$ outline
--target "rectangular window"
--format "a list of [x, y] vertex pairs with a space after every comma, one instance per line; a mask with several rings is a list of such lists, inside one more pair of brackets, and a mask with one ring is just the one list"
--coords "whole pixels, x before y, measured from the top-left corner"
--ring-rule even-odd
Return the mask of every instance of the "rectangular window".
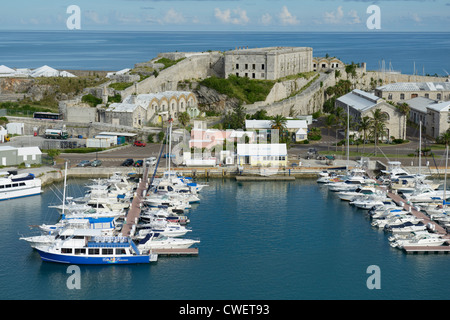
[[405, 94], [403, 93], [400, 94], [400, 99], [403, 100], [405, 99]]
[[429, 98], [429, 94], [427, 93], [425, 93], [425, 97], [428, 98]]
[[442, 93], [438, 93], [437, 95], [437, 99], [440, 100], [441, 100], [442, 95], [440, 94]]
[[126, 250], [123, 248], [117, 248], [116, 251], [116, 255], [124, 255], [126, 254]]
[[62, 248], [61, 251], [61, 253], [66, 254], [72, 254], [72, 248]]
[[91, 255], [99, 255], [100, 253], [100, 249], [98, 248], [92, 248], [88, 249], [88, 254]]
[[236, 73], [236, 76], [239, 77], [239, 73]]
[[75, 254], [78, 255], [82, 254], [82, 255], [86, 254], [86, 249], [82, 248], [78, 248], [78, 249], [76, 248], [75, 250]]
[[112, 255], [113, 253], [113, 249], [111, 248], [103, 248], [102, 251], [102, 255]]
[[253, 64], [252, 67], [252, 69], [256, 69], [256, 64]]
[[255, 79], [256, 78], [256, 74], [254, 73], [252, 73], [252, 78]]
[[245, 69], [248, 69], [248, 64], [245, 64]]
[[263, 63], [261, 66], [262, 71], [263, 70], [265, 70], [265, 65]]
[[239, 64], [236, 64], [236, 69], [239, 69]]

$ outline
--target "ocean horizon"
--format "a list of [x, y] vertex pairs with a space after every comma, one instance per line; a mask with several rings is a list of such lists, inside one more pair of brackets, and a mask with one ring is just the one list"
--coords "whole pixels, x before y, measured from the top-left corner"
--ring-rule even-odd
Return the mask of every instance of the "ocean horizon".
[[15, 31], [0, 31], [0, 64], [15, 68], [37, 68], [45, 64], [61, 70], [82, 70], [115, 71], [127, 68], [133, 68], [136, 63], [148, 61], [156, 57], [159, 53], [177, 51], [181, 52], [222, 51], [232, 50], [238, 47], [301, 46], [313, 47], [313, 56], [318, 57], [327, 55], [334, 56], [346, 63], [357, 62], [365, 62], [368, 70], [390, 69], [406, 74], [447, 76], [450, 68], [446, 53], [450, 48], [450, 32], [327, 32], [235, 31], [231, 32], [221, 31], [122, 31], [76, 30], [40, 31], [17, 30]]

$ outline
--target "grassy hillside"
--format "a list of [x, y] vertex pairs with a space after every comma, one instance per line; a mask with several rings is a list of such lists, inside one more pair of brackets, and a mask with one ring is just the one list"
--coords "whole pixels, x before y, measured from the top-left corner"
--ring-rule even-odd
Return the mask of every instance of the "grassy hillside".
[[227, 79], [212, 77], [202, 80], [200, 84], [215, 90], [220, 93], [225, 94], [230, 97], [239, 99], [242, 102], [250, 104], [260, 101], [264, 101], [274, 85], [276, 81], [264, 80], [256, 80], [243, 77], [238, 77], [234, 75], [230, 75]]

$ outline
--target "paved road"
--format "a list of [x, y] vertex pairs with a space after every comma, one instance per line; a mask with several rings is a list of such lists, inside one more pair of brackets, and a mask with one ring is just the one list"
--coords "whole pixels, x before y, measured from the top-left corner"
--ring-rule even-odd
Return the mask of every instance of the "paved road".
[[120, 147], [116, 149], [95, 153], [82, 154], [78, 153], [63, 153], [59, 156], [67, 161], [70, 167], [76, 166], [81, 160], [87, 160], [91, 161], [97, 159], [102, 160], [102, 166], [112, 167], [113, 166], [119, 166], [126, 159], [130, 158], [134, 160], [134, 161], [147, 158], [152, 156], [157, 157], [160, 151], [160, 144], [147, 144], [147, 147], [137, 147], [130, 145], [124, 147]]

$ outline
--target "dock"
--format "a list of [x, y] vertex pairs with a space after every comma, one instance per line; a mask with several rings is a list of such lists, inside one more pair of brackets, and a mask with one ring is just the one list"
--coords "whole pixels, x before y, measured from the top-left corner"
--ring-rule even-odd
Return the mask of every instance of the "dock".
[[[434, 232], [438, 234], [442, 235], [443, 238], [448, 238], [450, 242], [450, 236], [447, 232], [447, 230], [437, 223], [429, 218], [427, 215], [422, 212], [418, 211], [415, 207], [409, 204], [402, 198], [397, 194], [392, 193], [388, 193], [388, 197], [390, 198], [399, 205], [403, 205], [404, 209], [410, 211], [412, 215], [422, 220], [425, 225], [429, 224], [434, 225]], [[402, 249], [405, 253], [410, 254], [445, 254], [450, 253], [450, 245], [443, 245], [441, 246], [404, 246]]]
[[148, 166], [145, 166], [144, 172], [140, 182], [139, 183], [134, 197], [127, 214], [126, 219], [126, 223], [123, 227], [121, 232], [123, 236], [127, 237], [131, 235], [131, 231], [137, 222], [140, 216], [142, 203], [143, 200], [147, 191], [148, 185]]
[[276, 175], [272, 176], [237, 176], [235, 177], [236, 181], [242, 182], [245, 181], [294, 181], [296, 178], [293, 176], [283, 176]]
[[199, 248], [186, 248], [184, 249], [154, 249], [153, 248], [152, 253], [157, 253], [159, 257], [162, 256], [168, 256], [166, 257], [173, 256], [198, 256], [199, 252]]

